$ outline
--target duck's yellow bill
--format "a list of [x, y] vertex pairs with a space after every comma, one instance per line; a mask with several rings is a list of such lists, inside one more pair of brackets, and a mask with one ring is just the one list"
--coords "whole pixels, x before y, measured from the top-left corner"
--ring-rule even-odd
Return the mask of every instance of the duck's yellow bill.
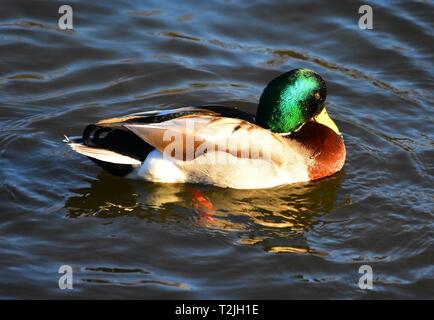
[[330, 118], [326, 110], [326, 107], [324, 107], [324, 108], [321, 112], [321, 113], [314, 117], [313, 116], [313, 120], [324, 125], [328, 127], [338, 134], [339, 136], [340, 134], [340, 132], [337, 126], [334, 121]]

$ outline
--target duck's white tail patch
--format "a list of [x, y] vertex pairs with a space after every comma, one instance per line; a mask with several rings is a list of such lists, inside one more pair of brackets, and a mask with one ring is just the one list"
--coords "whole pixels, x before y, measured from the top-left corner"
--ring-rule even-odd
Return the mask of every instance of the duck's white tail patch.
[[141, 165], [141, 161], [131, 157], [114, 152], [106, 149], [89, 147], [83, 144], [77, 143], [67, 143], [76, 152], [89, 157], [106, 162], [118, 164], [134, 165], [136, 166]]

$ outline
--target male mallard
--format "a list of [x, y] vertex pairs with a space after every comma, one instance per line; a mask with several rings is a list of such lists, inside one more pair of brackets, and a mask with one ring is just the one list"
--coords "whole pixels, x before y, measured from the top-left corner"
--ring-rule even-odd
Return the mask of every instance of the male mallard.
[[203, 106], [151, 111], [102, 120], [86, 127], [81, 138], [66, 138], [65, 142], [75, 151], [86, 156], [111, 173], [119, 176], [138, 177], [152, 182], [173, 183], [199, 183], [241, 189], [269, 188], [279, 185], [320, 179], [335, 173], [343, 167], [346, 153], [344, 143], [338, 128], [326, 112], [326, 83], [316, 72], [306, 69], [294, 69], [273, 79], [264, 90], [260, 98], [256, 117], [237, 109], [220, 106]]

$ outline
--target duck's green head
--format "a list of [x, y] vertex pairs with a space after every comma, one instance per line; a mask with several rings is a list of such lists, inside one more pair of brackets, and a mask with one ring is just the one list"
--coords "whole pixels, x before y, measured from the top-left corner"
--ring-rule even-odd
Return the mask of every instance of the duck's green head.
[[325, 108], [325, 103], [327, 91], [325, 82], [320, 75], [313, 71], [308, 69], [294, 69], [277, 77], [270, 82], [264, 90], [260, 98], [256, 118], [256, 123], [261, 126], [277, 133], [288, 133], [297, 129], [307, 121], [316, 116]]

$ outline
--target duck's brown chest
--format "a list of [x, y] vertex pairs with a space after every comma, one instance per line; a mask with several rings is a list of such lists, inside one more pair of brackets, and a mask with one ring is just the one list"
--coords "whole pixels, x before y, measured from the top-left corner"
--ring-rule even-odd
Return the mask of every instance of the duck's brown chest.
[[292, 135], [291, 137], [302, 145], [307, 151], [308, 161], [308, 172], [310, 180], [317, 180], [331, 175], [342, 169], [345, 161], [346, 151], [343, 139], [331, 129], [324, 125], [313, 121], [309, 121], [297, 132]]

